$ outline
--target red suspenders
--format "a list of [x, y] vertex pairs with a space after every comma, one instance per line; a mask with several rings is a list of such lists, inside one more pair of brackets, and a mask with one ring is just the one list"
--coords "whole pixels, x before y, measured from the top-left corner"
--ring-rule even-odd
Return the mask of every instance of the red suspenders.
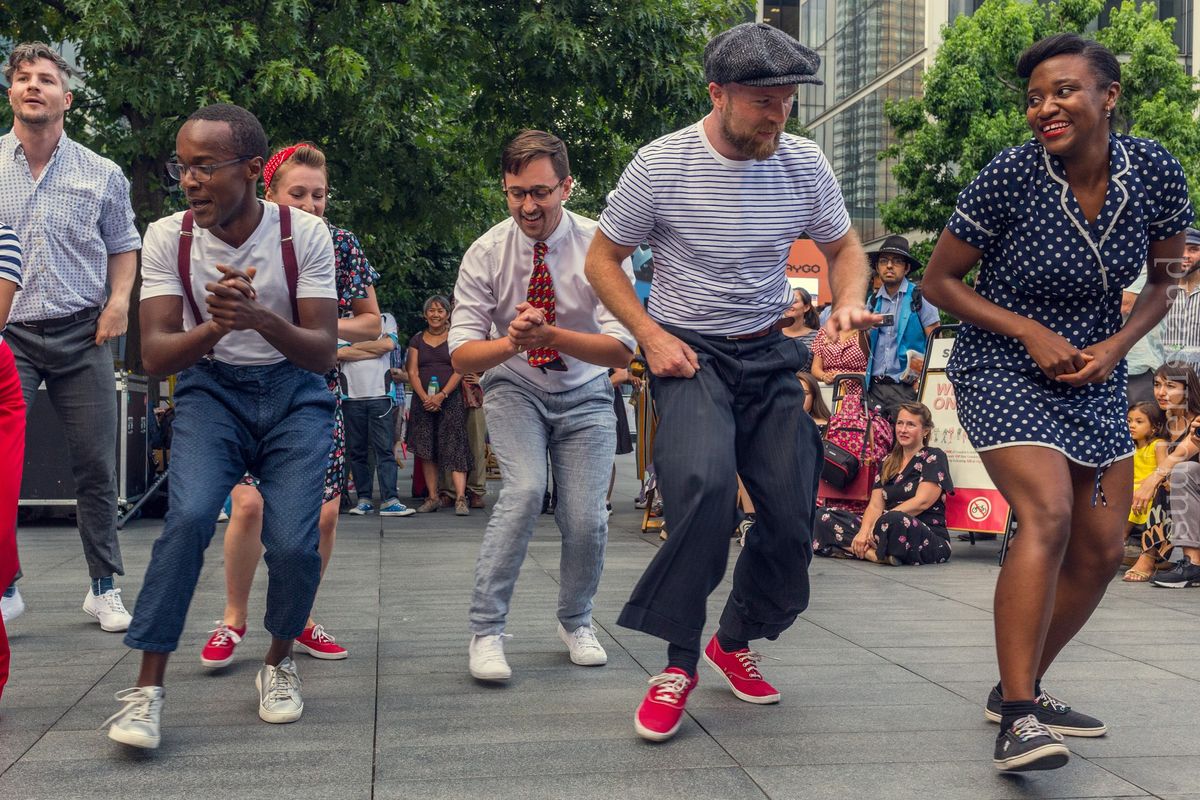
[[[299, 325], [297, 297], [298, 275], [298, 265], [292, 237], [290, 207], [279, 205], [282, 258], [291, 306], [293, 324]], [[193, 235], [193, 215], [191, 210], [186, 210], [182, 220], [177, 259], [178, 271], [184, 292], [184, 296], [191, 311], [195, 325], [199, 325], [202, 320], [199, 309], [192, 290], [190, 264], [190, 254]]]

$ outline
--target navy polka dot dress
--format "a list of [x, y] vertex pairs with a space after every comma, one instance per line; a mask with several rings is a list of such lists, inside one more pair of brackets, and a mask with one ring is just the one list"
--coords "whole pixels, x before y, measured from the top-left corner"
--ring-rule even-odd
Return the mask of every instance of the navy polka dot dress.
[[[1121, 291], [1132, 283], [1147, 260], [1149, 243], [1179, 234], [1194, 220], [1183, 169], [1174, 157], [1155, 141], [1118, 135], [1110, 135], [1110, 178], [1103, 206], [1094, 224], [1087, 221], [1068, 184], [1063, 163], [1034, 140], [999, 153], [961, 193], [946, 228], [958, 238], [984, 252], [975, 290], [988, 301], [1039, 322], [1081, 349], [1110, 338], [1121, 327]], [[956, 392], [959, 420], [978, 451], [1016, 445], [1038, 445], [1053, 448], [1080, 465], [1102, 467], [1134, 453], [1126, 422], [1126, 369], [1123, 361], [1106, 383], [1075, 387], [1048, 379], [1018, 340], [965, 323], [956, 342], [947, 372]]]

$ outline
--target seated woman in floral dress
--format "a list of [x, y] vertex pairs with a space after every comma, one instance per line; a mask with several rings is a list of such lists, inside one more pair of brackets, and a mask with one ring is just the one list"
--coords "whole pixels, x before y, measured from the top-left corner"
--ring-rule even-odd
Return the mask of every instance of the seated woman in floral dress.
[[816, 555], [861, 559], [890, 565], [944, 563], [951, 555], [948, 532], [945, 526], [945, 496], [953, 490], [946, 455], [941, 449], [926, 446], [933, 428], [931, 411], [921, 403], [904, 403], [899, 408], [895, 425], [895, 445], [883, 463], [866, 510], [861, 518], [847, 511], [834, 509], [818, 509], [813, 545]]

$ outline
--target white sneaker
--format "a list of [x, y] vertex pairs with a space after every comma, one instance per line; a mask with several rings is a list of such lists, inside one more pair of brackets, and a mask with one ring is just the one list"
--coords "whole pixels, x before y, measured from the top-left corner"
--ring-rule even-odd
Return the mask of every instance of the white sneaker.
[[597, 640], [594, 630], [590, 625], [581, 626], [573, 632], [568, 633], [560, 622], [558, 626], [558, 635], [570, 650], [570, 658], [573, 663], [583, 666], [599, 666], [607, 663], [607, 656], [606, 652]]
[[255, 683], [259, 693], [259, 718], [270, 723], [288, 723], [296, 721], [302, 716], [304, 704], [301, 694], [301, 682], [294, 663], [290, 657], [282, 660], [278, 666], [264, 665], [257, 674]]
[[469, 672], [475, 679], [487, 681], [505, 681], [511, 677], [512, 672], [506, 660], [503, 648], [503, 638], [511, 638], [506, 634], [498, 635], [474, 635], [469, 646]]
[[219, 512], [216, 522], [223, 523], [228, 522], [230, 518], [228, 514], [223, 507]]
[[115, 588], [97, 596], [89, 590], [82, 607], [83, 611], [98, 620], [102, 629], [109, 632], [119, 632], [128, 630], [131, 620], [131, 616], [124, 606], [120, 598], [120, 589]]
[[136, 687], [118, 692], [115, 696], [117, 700], [125, 703], [125, 707], [106, 720], [104, 725], [108, 726], [108, 738], [124, 744], [147, 749], [156, 749], [160, 743], [160, 722], [164, 693], [163, 687], [153, 687]]
[[18, 588], [14, 586], [12, 596], [4, 596], [0, 597], [0, 611], [4, 623], [6, 624], [22, 615], [27, 608]]

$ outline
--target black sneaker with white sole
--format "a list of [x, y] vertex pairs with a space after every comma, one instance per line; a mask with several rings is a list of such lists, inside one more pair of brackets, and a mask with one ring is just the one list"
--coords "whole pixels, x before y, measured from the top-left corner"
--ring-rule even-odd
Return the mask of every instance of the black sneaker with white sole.
[[[1099, 720], [1074, 710], [1069, 706], [1043, 691], [1034, 701], [1038, 706], [1037, 716], [1039, 721], [1055, 732], [1065, 736], [1083, 737], [1088, 738], [1103, 736], [1107, 733], [1107, 726]], [[1003, 699], [997, 688], [993, 687], [985, 705], [985, 716], [990, 722], [1001, 723], [1001, 704]]]
[[1033, 713], [1018, 719], [996, 739], [993, 762], [996, 768], [1003, 771], [1028, 771], [1058, 769], [1069, 762], [1069, 750], [1063, 743], [1063, 736], [1048, 728]]
[[1151, 581], [1153, 586], [1164, 588], [1183, 588], [1200, 587], [1200, 565], [1195, 564], [1186, 558], [1182, 558], [1169, 570], [1156, 572]]

